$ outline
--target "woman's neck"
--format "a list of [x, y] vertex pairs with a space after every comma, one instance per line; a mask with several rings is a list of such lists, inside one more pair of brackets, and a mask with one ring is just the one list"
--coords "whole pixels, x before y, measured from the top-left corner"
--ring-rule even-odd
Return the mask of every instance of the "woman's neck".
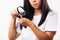
[[37, 8], [34, 13], [34, 16], [40, 15], [42, 13], [41, 10], [37, 10]]

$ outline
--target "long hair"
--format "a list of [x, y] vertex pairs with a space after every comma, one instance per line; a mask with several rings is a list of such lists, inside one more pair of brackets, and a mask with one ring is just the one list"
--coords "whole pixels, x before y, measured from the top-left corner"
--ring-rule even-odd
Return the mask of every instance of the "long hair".
[[[51, 11], [48, 5], [47, 0], [41, 0], [41, 3], [40, 8], [42, 12], [42, 16], [40, 21], [38, 25], [39, 26], [44, 23], [45, 20], [49, 11]], [[24, 8], [27, 14], [26, 13], [25, 17], [31, 20], [33, 19], [34, 12], [34, 8], [30, 5], [29, 0], [24, 0]]]
[[[40, 21], [38, 25], [39, 26], [43, 24], [46, 18], [49, 11], [51, 11], [48, 5], [47, 0], [41, 0], [40, 8], [42, 12], [42, 16]], [[29, 18], [27, 19], [33, 20], [34, 10], [34, 8], [30, 5], [29, 0], [24, 0], [24, 9], [26, 13], [27, 14], [23, 17]]]

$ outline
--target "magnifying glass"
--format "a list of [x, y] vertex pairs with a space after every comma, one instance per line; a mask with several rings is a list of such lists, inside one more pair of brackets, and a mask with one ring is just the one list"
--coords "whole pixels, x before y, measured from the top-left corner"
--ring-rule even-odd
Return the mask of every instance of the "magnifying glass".
[[18, 15], [19, 18], [23, 18], [21, 17], [26, 15], [26, 13], [23, 7], [22, 6], [18, 6], [20, 7], [17, 7], [17, 10], [19, 14]]
[[[21, 18], [23, 18], [21, 17], [26, 15], [26, 13], [23, 7], [22, 6], [18, 6], [20, 7], [17, 7], [18, 16], [16, 17]], [[22, 26], [21, 24], [20, 26]], [[25, 27], [26, 29], [26, 26]], [[21, 28], [22, 30], [22, 27]]]

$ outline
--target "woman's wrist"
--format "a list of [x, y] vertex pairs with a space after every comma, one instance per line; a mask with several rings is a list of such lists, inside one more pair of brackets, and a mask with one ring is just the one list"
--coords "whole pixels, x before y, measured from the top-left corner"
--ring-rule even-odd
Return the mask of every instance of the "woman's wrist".
[[10, 17], [14, 20], [16, 20], [16, 17]]
[[29, 23], [29, 27], [32, 27], [33, 26], [33, 22], [31, 20]]
[[16, 20], [17, 19], [12, 17], [11, 20], [15, 22]]

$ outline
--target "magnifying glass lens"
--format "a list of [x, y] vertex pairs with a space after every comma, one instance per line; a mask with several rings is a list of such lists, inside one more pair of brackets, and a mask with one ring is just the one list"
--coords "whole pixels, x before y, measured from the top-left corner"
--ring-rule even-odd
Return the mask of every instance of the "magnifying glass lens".
[[23, 7], [19, 6], [18, 8], [17, 6], [17, 10], [19, 14], [19, 16], [25, 16], [26, 14], [25, 9], [24, 11]]

